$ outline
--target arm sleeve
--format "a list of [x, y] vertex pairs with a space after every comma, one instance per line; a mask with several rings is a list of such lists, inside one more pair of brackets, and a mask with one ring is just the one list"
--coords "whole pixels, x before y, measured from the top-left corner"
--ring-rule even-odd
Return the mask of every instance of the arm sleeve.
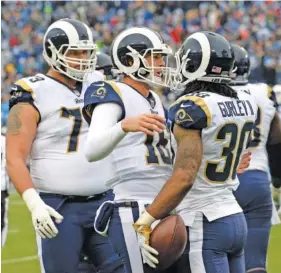
[[121, 140], [125, 137], [126, 134], [123, 130], [121, 126], [121, 122], [122, 121], [118, 122], [122, 116], [122, 108], [119, 104], [109, 102], [105, 104], [100, 104], [95, 107], [92, 113], [89, 131], [85, 146], [85, 156], [89, 162], [101, 160], [110, 154]]

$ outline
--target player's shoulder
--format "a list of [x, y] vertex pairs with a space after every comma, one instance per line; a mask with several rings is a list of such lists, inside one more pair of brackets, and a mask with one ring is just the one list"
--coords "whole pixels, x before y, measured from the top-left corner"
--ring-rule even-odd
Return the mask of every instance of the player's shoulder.
[[250, 83], [247, 85], [250, 90], [252, 95], [256, 95], [262, 97], [260, 96], [268, 97], [270, 92], [270, 88], [267, 84], [263, 83]]
[[208, 100], [212, 99], [212, 93], [208, 92], [194, 92], [182, 96], [175, 101], [169, 108], [168, 117], [170, 121], [186, 129], [202, 129], [208, 127], [211, 123], [211, 116], [210, 109], [208, 105]]
[[125, 113], [124, 102], [123, 104], [122, 93], [120, 87], [120, 86], [117, 82], [111, 81], [98, 81], [90, 84], [86, 90], [84, 96], [84, 105], [82, 111], [84, 117], [90, 125], [90, 121], [91, 115], [96, 105], [104, 103], [109, 103], [111, 102], [120, 105], [123, 110], [123, 113]]
[[90, 84], [86, 90], [85, 94], [84, 103], [88, 103], [92, 101], [98, 101], [102, 102], [102, 101], [106, 102], [111, 99], [117, 97], [122, 100], [122, 94], [120, 88], [120, 87], [117, 82], [111, 81], [98, 81]]
[[271, 86], [270, 86], [265, 83], [259, 83], [255, 84], [249, 84], [250, 87], [252, 91], [251, 92], [256, 99], [257, 99], [265, 105], [270, 104], [277, 109], [278, 109], [278, 104], [276, 94]]
[[40, 89], [40, 86], [49, 82], [50, 80], [49, 78], [42, 74], [35, 74], [37, 75], [22, 78], [18, 80], [13, 84], [11, 88], [11, 92], [18, 91], [28, 92], [33, 93], [31, 92], [36, 92], [37, 89]]
[[45, 75], [41, 74], [36, 74], [35, 76], [27, 77], [22, 78], [18, 80], [11, 86], [10, 93], [9, 107], [10, 109], [15, 105], [18, 103], [28, 103], [34, 105], [34, 101], [36, 96], [38, 96], [38, 92], [43, 89], [42, 88], [42, 83], [48, 80]]

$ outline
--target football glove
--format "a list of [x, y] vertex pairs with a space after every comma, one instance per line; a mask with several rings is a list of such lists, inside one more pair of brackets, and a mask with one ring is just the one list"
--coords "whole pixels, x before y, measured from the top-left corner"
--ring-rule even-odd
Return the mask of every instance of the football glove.
[[132, 225], [137, 233], [137, 236], [139, 245], [143, 260], [143, 263], [147, 263], [150, 267], [155, 268], [158, 263], [159, 263], [155, 256], [156, 254], [157, 257], [158, 253], [155, 249], [150, 246], [149, 245], [150, 235], [152, 231], [151, 226], [151, 224], [156, 220], [146, 211], [144, 211], [137, 221]]
[[52, 238], [57, 235], [58, 231], [51, 217], [55, 218], [56, 223], [61, 223], [64, 217], [61, 215], [51, 207], [45, 204], [38, 194], [34, 188], [30, 188], [25, 191], [22, 195], [22, 197], [30, 211], [32, 216], [32, 222], [36, 232], [38, 233], [41, 238]]

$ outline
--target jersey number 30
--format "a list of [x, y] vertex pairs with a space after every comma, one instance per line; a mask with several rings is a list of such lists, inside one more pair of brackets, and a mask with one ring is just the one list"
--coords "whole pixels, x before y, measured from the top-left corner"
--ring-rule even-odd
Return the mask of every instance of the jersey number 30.
[[62, 106], [60, 116], [61, 118], [72, 119], [73, 123], [71, 134], [70, 134], [68, 143], [67, 152], [75, 152], [77, 151], [78, 141], [79, 134], [81, 129], [82, 121], [81, 109], [79, 108], [75, 108], [71, 109], [63, 107]]
[[219, 131], [216, 137], [216, 141], [220, 142], [225, 140], [228, 134], [230, 136], [229, 139], [230, 139], [228, 144], [224, 146], [221, 155], [221, 157], [225, 159], [224, 162], [224, 166], [222, 171], [218, 171], [219, 163], [214, 161], [209, 161], [206, 166], [205, 173], [206, 177], [210, 182], [219, 183], [224, 183], [227, 179], [228, 181], [230, 174], [232, 179], [235, 179], [236, 175], [236, 170], [238, 166], [241, 154], [243, 150], [246, 146], [245, 139], [248, 144], [250, 134], [254, 124], [253, 122], [246, 122], [239, 133], [239, 129], [240, 129], [236, 123], [229, 123], [223, 126]]

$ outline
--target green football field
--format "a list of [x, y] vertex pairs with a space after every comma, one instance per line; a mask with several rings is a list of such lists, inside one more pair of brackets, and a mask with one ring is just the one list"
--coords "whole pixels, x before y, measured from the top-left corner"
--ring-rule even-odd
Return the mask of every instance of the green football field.
[[[23, 202], [16, 193], [10, 196], [9, 211], [9, 230], [6, 244], [2, 251], [2, 273], [40, 273], [40, 269], [38, 260], [36, 256], [37, 252], [34, 233], [32, 228], [30, 215]], [[281, 224], [272, 228], [268, 257], [268, 273], [281, 273], [281, 258], [280, 254], [281, 250]]]

